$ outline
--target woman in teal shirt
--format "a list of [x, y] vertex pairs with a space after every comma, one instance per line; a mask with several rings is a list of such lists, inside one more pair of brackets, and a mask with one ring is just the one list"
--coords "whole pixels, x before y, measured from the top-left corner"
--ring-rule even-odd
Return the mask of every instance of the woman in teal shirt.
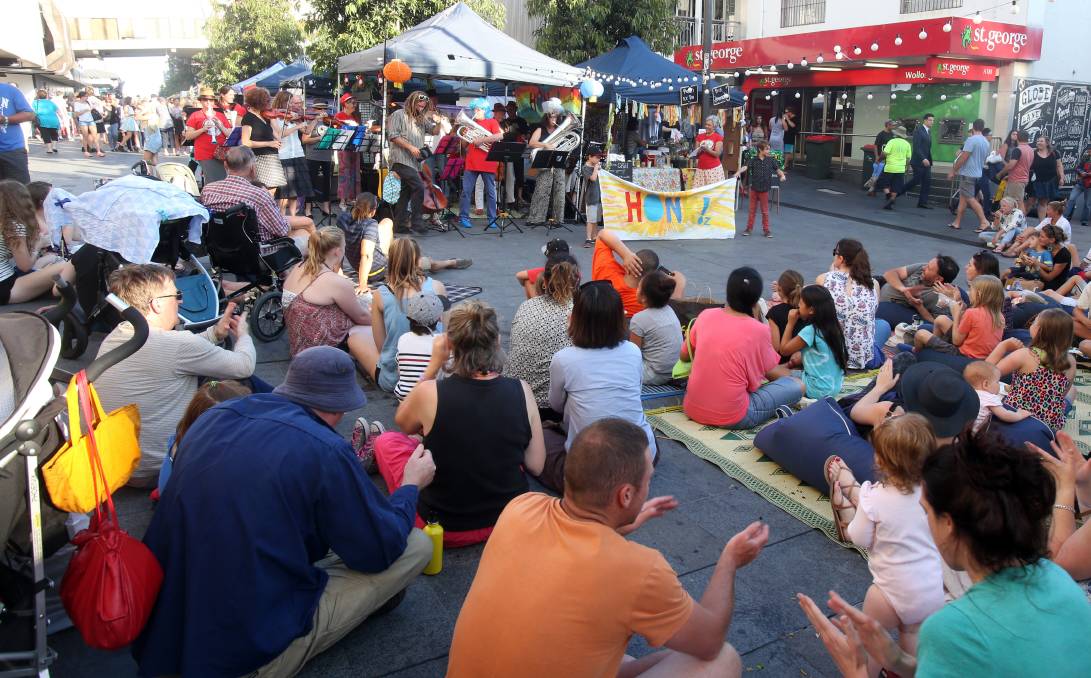
[[36, 94], [36, 98], [31, 105], [36, 116], [36, 122], [46, 153], [58, 153], [55, 145], [58, 140], [60, 124], [57, 107], [48, 97], [48, 93], [43, 89], [39, 89]]
[[923, 463], [921, 505], [925, 509], [934, 541], [949, 568], [967, 573], [974, 584], [963, 596], [951, 602], [923, 622], [916, 657], [902, 651], [878, 623], [831, 592], [829, 605], [838, 615], [831, 621], [806, 595], [798, 594], [800, 604], [844, 676], [865, 677], [867, 654], [903, 678], [989, 676], [1072, 678], [1091, 676], [1091, 658], [1086, 639], [1091, 623], [1091, 606], [1082, 590], [1063, 569], [1048, 559], [1049, 533], [1046, 520], [1054, 510], [1075, 510], [1069, 506], [1056, 506], [1056, 482], [1035, 452], [1009, 446], [998, 437], [985, 434], [961, 438], [929, 455]]

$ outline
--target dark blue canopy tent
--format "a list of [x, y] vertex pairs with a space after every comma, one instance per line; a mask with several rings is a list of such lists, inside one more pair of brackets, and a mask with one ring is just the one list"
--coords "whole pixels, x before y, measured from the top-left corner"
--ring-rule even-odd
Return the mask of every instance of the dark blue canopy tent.
[[253, 76], [235, 84], [233, 88], [237, 91], [241, 91], [250, 86], [260, 86], [275, 92], [283, 83], [303, 79], [312, 73], [310, 61], [303, 57], [290, 63], [280, 61]]
[[[599, 80], [604, 86], [604, 96], [608, 99], [616, 94], [625, 99], [647, 104], [676, 105], [680, 103], [680, 87], [697, 85], [700, 92], [699, 75], [665, 58], [651, 50], [643, 40], [634, 35], [621, 40], [614, 49], [577, 65], [581, 69], [588, 68], [598, 73], [626, 78], [638, 82], [642, 80], [652, 83], [663, 83], [631, 86], [627, 84], [605, 82], [600, 75]], [[732, 94], [731, 105], [741, 106], [743, 102], [741, 91], [734, 90]]]

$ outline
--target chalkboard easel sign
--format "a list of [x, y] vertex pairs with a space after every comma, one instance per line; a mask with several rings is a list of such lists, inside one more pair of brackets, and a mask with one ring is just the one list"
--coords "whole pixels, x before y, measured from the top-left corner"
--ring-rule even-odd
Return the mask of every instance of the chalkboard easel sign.
[[628, 181], [632, 181], [633, 175], [633, 165], [632, 161], [615, 161], [608, 164], [607, 171], [620, 178]]

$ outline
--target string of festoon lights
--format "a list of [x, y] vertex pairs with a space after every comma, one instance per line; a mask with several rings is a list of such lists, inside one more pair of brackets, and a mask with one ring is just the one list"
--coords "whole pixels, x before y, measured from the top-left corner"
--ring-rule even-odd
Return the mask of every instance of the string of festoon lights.
[[[842, 62], [846, 60], [852, 61], [854, 57], [862, 57], [868, 66], [878, 68], [897, 68], [898, 64], [867, 61], [872, 58], [882, 56], [877, 54], [881, 49], [880, 43], [874, 39], [867, 47], [869, 53], [864, 57], [865, 48], [858, 44], [851, 45], [847, 51], [843, 44], [833, 44], [834, 61]], [[790, 71], [796, 67], [796, 63], [790, 60], [782, 64], [771, 64], [767, 66], [746, 69], [743, 74], [748, 75], [777, 75], [781, 73], [780, 68]], [[982, 12], [1008, 7], [1013, 15], [1020, 12], [1018, 0], [1012, 0], [976, 11], [961, 17], [971, 19], [976, 26], [983, 22]], [[840, 70], [840, 68], [823, 66], [826, 61], [825, 52], [819, 52], [814, 58], [813, 65], [806, 55], [797, 60], [799, 66], [813, 70]], [[952, 21], [948, 19], [942, 26], [943, 33], [950, 33], [953, 29]], [[923, 25], [917, 35], [918, 40], [926, 40], [929, 34]], [[897, 46], [904, 45], [904, 38], [897, 33], [892, 43]], [[774, 89], [764, 97], [767, 101], [780, 92]], [[898, 92], [890, 91], [889, 100], [897, 100]], [[874, 93], [868, 93], [865, 98], [872, 101], [875, 97]], [[953, 97], [941, 93], [941, 102]], [[917, 100], [922, 100], [922, 95], [918, 93], [912, 95]], [[991, 98], [998, 99], [998, 92], [992, 92]], [[841, 93], [841, 99], [848, 99], [848, 93]], [[741, 75], [738, 70], [733, 73], [736, 79]], [[963, 95], [967, 99], [972, 99], [972, 93]], [[794, 98], [801, 98], [800, 92], [795, 92]], [[749, 95], [744, 95], [744, 101], [749, 101]], [[1010, 91], [1009, 96], [1014, 97], [1015, 93]]]
[[586, 68], [583, 77], [585, 82], [591, 80], [610, 85], [633, 88], [638, 87], [647, 87], [653, 89], [663, 88], [669, 91], [674, 91], [678, 88], [692, 85], [703, 81], [701, 75], [665, 77], [656, 79], [650, 78], [633, 78], [614, 73], [609, 73]]

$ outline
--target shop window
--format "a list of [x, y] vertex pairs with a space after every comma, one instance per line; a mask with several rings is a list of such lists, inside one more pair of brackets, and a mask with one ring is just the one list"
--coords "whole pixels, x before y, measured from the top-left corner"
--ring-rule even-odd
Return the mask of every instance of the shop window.
[[804, 25], [825, 23], [826, 0], [781, 0], [781, 17], [780, 26], [783, 28]]
[[907, 14], [949, 9], [958, 8], [963, 7], [963, 0], [900, 0], [900, 14]]

